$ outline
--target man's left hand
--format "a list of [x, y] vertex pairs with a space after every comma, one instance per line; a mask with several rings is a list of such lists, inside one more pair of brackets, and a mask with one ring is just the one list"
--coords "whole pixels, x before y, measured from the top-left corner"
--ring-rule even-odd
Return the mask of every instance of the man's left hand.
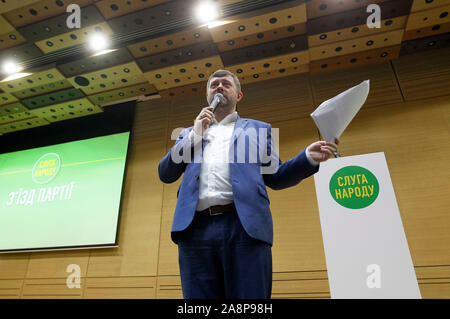
[[339, 141], [336, 137], [335, 142], [335, 143], [323, 141], [319, 141], [314, 143], [309, 146], [308, 147], [309, 154], [314, 161], [318, 162], [323, 162], [329, 159], [329, 157], [333, 155], [337, 150], [337, 146], [339, 143]]

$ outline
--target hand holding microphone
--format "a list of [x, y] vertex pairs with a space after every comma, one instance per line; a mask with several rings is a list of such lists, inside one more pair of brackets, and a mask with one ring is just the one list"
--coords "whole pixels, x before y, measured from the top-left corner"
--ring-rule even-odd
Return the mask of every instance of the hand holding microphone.
[[203, 108], [199, 114], [194, 121], [194, 128], [193, 128], [196, 134], [200, 135], [203, 137], [206, 133], [206, 131], [209, 127], [215, 117], [214, 114], [216, 108], [224, 96], [220, 93], [216, 93], [214, 97], [212, 102], [210, 106]]

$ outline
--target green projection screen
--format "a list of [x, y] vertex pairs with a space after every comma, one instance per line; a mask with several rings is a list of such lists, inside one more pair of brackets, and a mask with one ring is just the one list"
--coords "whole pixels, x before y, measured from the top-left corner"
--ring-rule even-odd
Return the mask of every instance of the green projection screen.
[[129, 132], [121, 133], [10, 153], [0, 154], [0, 252], [7, 252], [35, 250], [68, 249], [95, 247], [112, 247], [117, 245], [119, 214], [129, 137]]

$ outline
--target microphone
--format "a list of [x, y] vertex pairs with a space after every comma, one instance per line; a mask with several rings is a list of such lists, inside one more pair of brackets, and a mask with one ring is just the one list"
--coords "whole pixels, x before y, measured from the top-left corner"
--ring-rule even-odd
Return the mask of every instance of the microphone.
[[212, 112], [214, 113], [216, 109], [216, 108], [223, 98], [223, 94], [219, 93], [216, 93], [210, 106], [211, 107], [213, 107], [213, 111]]

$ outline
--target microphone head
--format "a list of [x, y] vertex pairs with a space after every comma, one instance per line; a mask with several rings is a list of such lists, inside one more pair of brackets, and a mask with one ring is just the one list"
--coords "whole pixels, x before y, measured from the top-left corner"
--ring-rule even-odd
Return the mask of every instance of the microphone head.
[[216, 93], [214, 96], [214, 97], [210, 106], [213, 107], [213, 111], [212, 112], [214, 113], [217, 107], [220, 103], [223, 98], [223, 94], [219, 93]]

